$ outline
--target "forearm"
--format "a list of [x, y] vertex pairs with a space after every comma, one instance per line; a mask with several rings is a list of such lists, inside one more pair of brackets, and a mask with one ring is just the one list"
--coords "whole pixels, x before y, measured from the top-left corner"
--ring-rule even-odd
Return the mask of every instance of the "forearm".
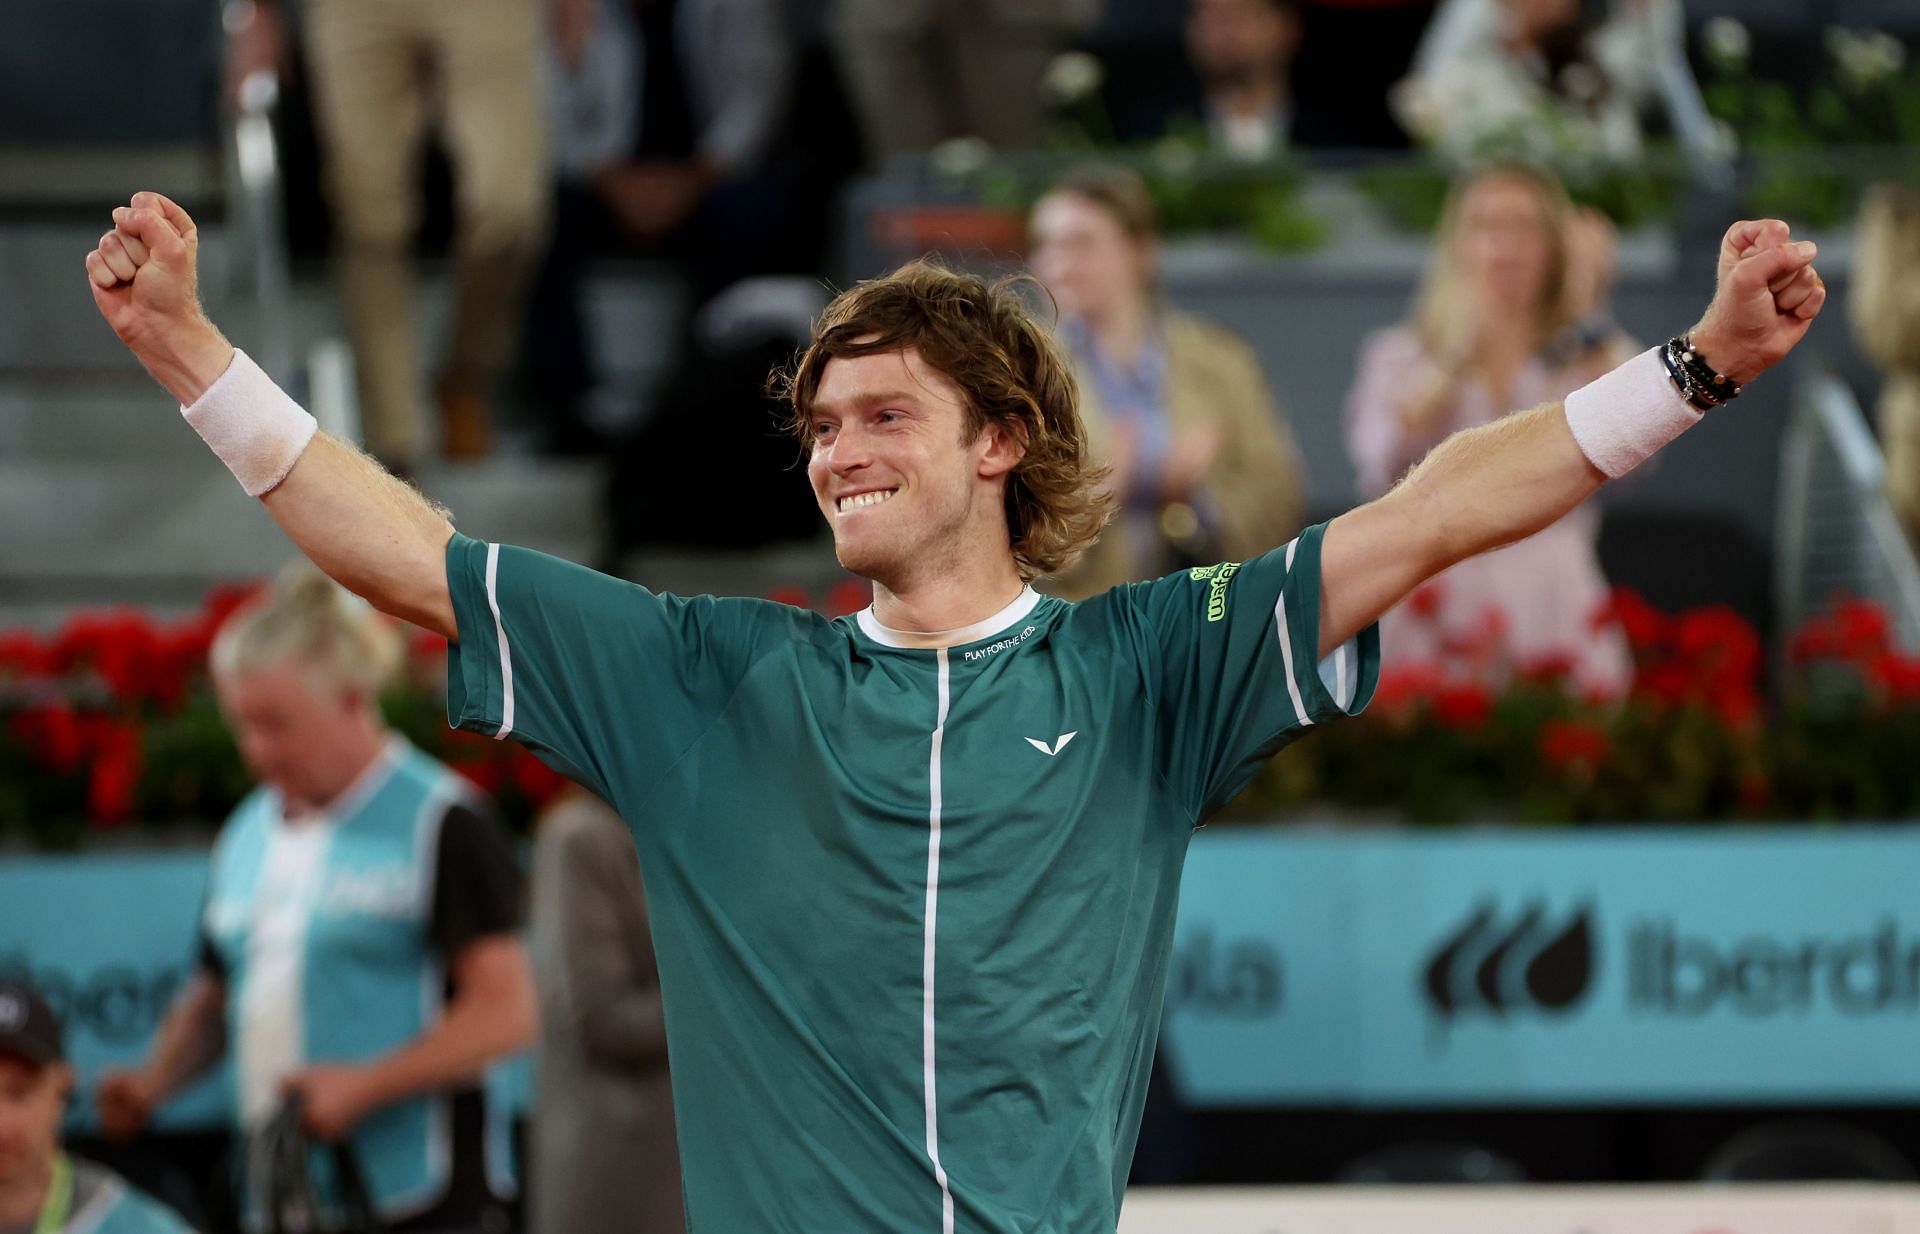
[[[278, 484], [261, 495], [267, 510], [301, 551], [333, 578], [383, 611], [457, 640], [457, 632], [445, 576], [444, 549], [454, 530], [445, 513], [349, 444], [316, 432]], [[218, 403], [243, 425], [257, 403], [262, 416], [299, 413], [255, 373], [237, 372], [210, 400], [205, 396], [235, 365], [237, 352], [213, 326], [202, 319], [149, 341], [139, 340], [134, 350], [152, 376], [196, 416]], [[205, 435], [204, 421], [189, 419]], [[252, 383], [230, 384], [250, 375]]]
[[531, 1046], [538, 1022], [528, 985], [527, 992], [498, 997], [457, 996], [439, 1021], [424, 1033], [396, 1051], [365, 1065], [365, 1076], [372, 1108], [378, 1108], [424, 1093], [440, 1091], [474, 1082], [495, 1060]]
[[157, 1104], [209, 1070], [226, 1049], [224, 990], [220, 982], [198, 972], [179, 996], [158, 1029], [150, 1054], [140, 1069], [141, 1080]]
[[457, 641], [458, 634], [445, 572], [445, 550], [455, 530], [444, 512], [351, 445], [321, 432], [316, 434], [282, 482], [262, 498], [268, 512], [305, 555], [330, 576], [383, 611]]
[[1407, 477], [1401, 486], [1423, 540], [1422, 566], [1430, 575], [1468, 558], [1525, 538], [1553, 524], [1599, 489], [1607, 478], [1581, 450], [1569, 428], [1562, 404], [1555, 403], [1507, 416], [1498, 421], [1453, 435], [1433, 450]]
[[1386, 496], [1341, 515], [1329, 525], [1322, 545], [1323, 572], [1320, 653], [1325, 656], [1375, 620], [1428, 579], [1461, 560], [1526, 537], [1552, 524], [1598, 489], [1605, 478], [1576, 444], [1561, 405], [1551, 404], [1456, 434], [1440, 445]]

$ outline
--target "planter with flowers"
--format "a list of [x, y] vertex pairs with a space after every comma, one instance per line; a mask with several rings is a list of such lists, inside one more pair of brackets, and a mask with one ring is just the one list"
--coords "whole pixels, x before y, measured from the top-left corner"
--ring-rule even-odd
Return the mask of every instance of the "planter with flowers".
[[1500, 688], [1489, 688], [1487, 664], [1500, 639], [1493, 621], [1475, 644], [1454, 647], [1448, 664], [1401, 665], [1383, 673], [1373, 705], [1363, 717], [1315, 734], [1275, 760], [1232, 808], [1228, 819], [1265, 820], [1306, 811], [1395, 815], [1419, 823], [1482, 821], [1535, 824], [1885, 820], [1920, 817], [1920, 778], [1911, 774], [1911, 752], [1920, 740], [1920, 659], [1893, 646], [1885, 613], [1867, 602], [1842, 600], [1791, 638], [1787, 676], [1768, 702], [1761, 642], [1752, 627], [1732, 610], [1715, 606], [1668, 617], [1623, 590], [1593, 621], [1622, 625], [1637, 662], [1631, 689], [1621, 699], [1586, 695], [1571, 679], [1567, 662], [1554, 660], [1504, 666]]
[[[1911, 774], [1912, 751], [1920, 748], [1920, 660], [1893, 647], [1885, 615], [1868, 603], [1846, 600], [1793, 635], [1786, 679], [1768, 701], [1761, 643], [1751, 626], [1727, 608], [1708, 608], [1668, 617], [1624, 591], [1594, 621], [1621, 624], [1635, 652], [1638, 669], [1626, 698], [1589, 697], [1573, 684], [1564, 661], [1489, 667], [1500, 643], [1497, 623], [1450, 650], [1448, 664], [1396, 666], [1384, 674], [1367, 715], [1314, 734], [1275, 759], [1220, 822], [1335, 815], [1390, 815], [1427, 824], [1891, 819], [1920, 815], [1920, 778]], [[17, 630], [0, 634], [0, 841], [39, 847], [77, 848], [138, 823], [142, 839], [185, 827], [202, 836], [245, 794], [250, 782], [221, 721], [204, 665], [213, 632], [249, 591], [222, 587], [188, 618], [163, 623], [132, 611], [78, 614], [50, 637]], [[444, 642], [422, 632], [411, 639], [407, 670], [384, 704], [397, 729], [495, 796], [510, 821], [522, 828], [565, 782], [520, 746], [448, 730], [443, 707]], [[784, 588], [771, 599], [844, 614], [866, 602], [858, 587], [844, 585], [819, 598]]]

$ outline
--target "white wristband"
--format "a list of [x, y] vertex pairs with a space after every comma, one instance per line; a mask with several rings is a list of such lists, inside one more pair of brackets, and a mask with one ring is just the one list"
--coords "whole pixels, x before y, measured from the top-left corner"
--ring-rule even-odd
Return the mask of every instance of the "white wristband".
[[1565, 416], [1578, 446], [1595, 466], [1612, 479], [1624, 475], [1703, 417], [1679, 395], [1656, 349], [1649, 349], [1567, 396], [1564, 402]]
[[229, 367], [191, 407], [181, 407], [182, 415], [234, 475], [249, 496], [260, 497], [282, 482], [317, 431], [317, 421], [274, 383], [244, 352], [236, 350]]

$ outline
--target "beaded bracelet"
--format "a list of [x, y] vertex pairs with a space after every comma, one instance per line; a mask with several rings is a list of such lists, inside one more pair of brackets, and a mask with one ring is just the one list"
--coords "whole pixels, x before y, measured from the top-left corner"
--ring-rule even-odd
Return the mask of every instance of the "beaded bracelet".
[[1661, 357], [1675, 386], [1690, 405], [1703, 412], [1731, 401], [1742, 393], [1743, 388], [1709, 366], [1686, 336], [1675, 336], [1661, 350]]

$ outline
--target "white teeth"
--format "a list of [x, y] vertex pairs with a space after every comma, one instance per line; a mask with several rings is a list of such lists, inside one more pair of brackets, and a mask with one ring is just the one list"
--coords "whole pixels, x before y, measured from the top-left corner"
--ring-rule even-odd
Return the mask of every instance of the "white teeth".
[[888, 500], [893, 494], [894, 490], [887, 490], [859, 494], [839, 499], [837, 507], [841, 512], [876, 505]]

